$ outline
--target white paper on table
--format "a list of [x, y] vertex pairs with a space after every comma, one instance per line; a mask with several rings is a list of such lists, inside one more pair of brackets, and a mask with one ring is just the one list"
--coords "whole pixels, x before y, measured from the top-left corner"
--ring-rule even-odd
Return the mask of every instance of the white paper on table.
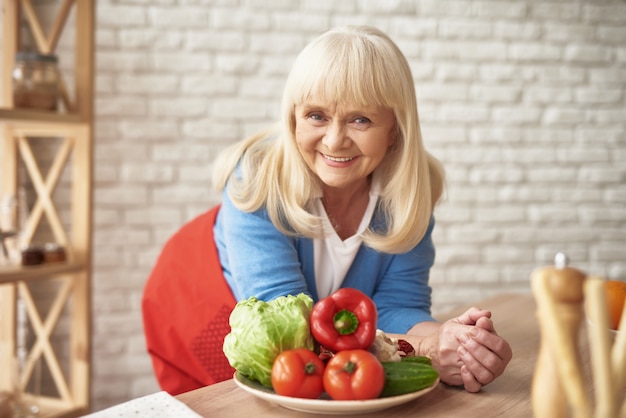
[[162, 418], [201, 418], [201, 416], [192, 410], [183, 403], [178, 400], [164, 391], [138, 398], [88, 415], [86, 416], [90, 418], [139, 417]]

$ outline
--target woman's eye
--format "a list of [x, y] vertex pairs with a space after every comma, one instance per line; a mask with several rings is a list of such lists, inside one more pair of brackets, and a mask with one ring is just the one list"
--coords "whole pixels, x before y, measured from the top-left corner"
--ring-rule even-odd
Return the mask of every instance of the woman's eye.
[[358, 124], [367, 124], [371, 122], [368, 118], [364, 117], [358, 117], [354, 119], [354, 122]]
[[324, 119], [323, 115], [316, 113], [312, 113], [307, 116], [307, 117], [312, 120], [315, 121], [323, 121]]

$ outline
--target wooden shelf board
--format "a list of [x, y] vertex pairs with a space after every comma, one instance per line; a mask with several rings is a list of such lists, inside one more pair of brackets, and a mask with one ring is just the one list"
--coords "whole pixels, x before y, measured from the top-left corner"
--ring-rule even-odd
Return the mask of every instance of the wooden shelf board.
[[26, 393], [24, 396], [24, 403], [36, 405], [39, 409], [38, 418], [64, 418], [77, 417], [86, 415], [88, 411], [85, 405], [77, 405], [59, 398], [44, 395], [40, 396], [36, 396], [31, 393]]
[[26, 122], [36, 124], [41, 124], [47, 126], [56, 124], [83, 123], [79, 115], [75, 114], [67, 114], [47, 111], [43, 111], [24, 109], [13, 109], [4, 107], [0, 107], [0, 122], [19, 122], [21, 123]]
[[50, 408], [42, 407], [40, 413], [38, 414], [38, 418], [68, 418], [79, 417], [84, 415], [89, 412], [84, 408], [77, 407], [69, 408]]
[[79, 407], [75, 406], [71, 407], [58, 406], [44, 405], [40, 405], [40, 410], [37, 416], [39, 418], [66, 418], [82, 416], [88, 413], [85, 407]]
[[64, 262], [62, 263], [54, 263], [31, 266], [0, 266], [0, 284], [12, 283], [18, 281], [27, 281], [41, 279], [47, 279], [51, 276], [67, 273], [71, 273], [79, 271], [86, 267], [82, 264]]

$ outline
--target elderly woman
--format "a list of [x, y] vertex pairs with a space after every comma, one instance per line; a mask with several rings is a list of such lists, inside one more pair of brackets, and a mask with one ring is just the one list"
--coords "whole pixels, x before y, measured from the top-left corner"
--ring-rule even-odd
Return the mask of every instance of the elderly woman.
[[414, 85], [410, 68], [403, 54], [387, 35], [372, 27], [345, 27], [328, 31], [311, 42], [298, 56], [287, 80], [283, 96], [281, 120], [275, 127], [236, 144], [221, 155], [215, 163], [215, 186], [223, 192], [223, 201], [213, 230], [223, 275], [237, 301], [253, 296], [266, 300], [289, 294], [307, 293], [316, 301], [343, 287], [356, 288], [372, 298], [379, 312], [378, 329], [411, 342], [418, 354], [430, 356], [443, 382], [475, 392], [501, 374], [512, 356], [509, 344], [497, 335], [488, 311], [472, 308], [459, 317], [441, 324], [430, 317], [431, 289], [428, 282], [435, 255], [431, 236], [434, 225], [433, 210], [442, 193], [444, 173], [441, 166], [424, 148], [421, 136]]

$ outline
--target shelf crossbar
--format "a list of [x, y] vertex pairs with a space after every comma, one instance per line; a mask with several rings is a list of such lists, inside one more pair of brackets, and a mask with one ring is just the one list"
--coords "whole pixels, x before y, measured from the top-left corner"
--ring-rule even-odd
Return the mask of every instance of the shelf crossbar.
[[24, 390], [31, 379], [37, 362], [41, 359], [43, 354], [51, 372], [55, 385], [61, 399], [67, 402], [72, 402], [72, 397], [68, 385], [57, 356], [50, 340], [53, 331], [58, 322], [64, 306], [67, 303], [73, 287], [73, 282], [70, 278], [62, 279], [61, 286], [46, 317], [42, 320], [38, 310], [37, 305], [28, 286], [23, 282], [18, 282], [18, 289], [19, 297], [24, 301], [27, 315], [35, 334], [36, 340], [27, 356], [20, 380], [19, 390]]

